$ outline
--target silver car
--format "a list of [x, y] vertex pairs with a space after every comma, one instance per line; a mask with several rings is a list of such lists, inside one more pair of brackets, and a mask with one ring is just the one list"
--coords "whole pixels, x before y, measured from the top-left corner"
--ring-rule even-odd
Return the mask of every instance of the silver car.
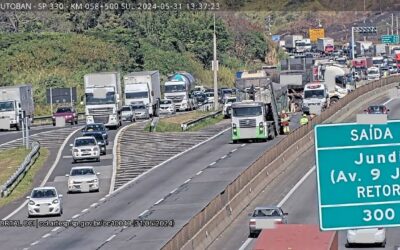
[[62, 205], [62, 195], [58, 193], [55, 187], [39, 187], [33, 189], [30, 196], [25, 197], [29, 200], [28, 203], [28, 217], [36, 216], [49, 215], [56, 215], [60, 216], [63, 212]]
[[160, 113], [163, 114], [174, 114], [176, 113], [176, 109], [175, 105], [172, 100], [168, 99], [162, 99], [160, 102]]
[[280, 207], [270, 206], [266, 206], [262, 207], [256, 207], [253, 212], [249, 214], [250, 218], [249, 225], [250, 237], [253, 237], [260, 233], [264, 227], [264, 224], [287, 224], [287, 217], [288, 213], [284, 213], [282, 209]]
[[95, 173], [93, 167], [89, 166], [83, 166], [81, 167], [73, 167], [70, 172], [71, 173], [66, 175], [68, 178], [68, 191], [69, 193], [74, 192], [87, 192], [94, 191], [98, 192], [99, 190], [99, 180], [98, 175], [101, 173]]
[[149, 111], [145, 104], [141, 103], [136, 103], [131, 105], [134, 111], [135, 111], [135, 115], [137, 119], [148, 119], [150, 118]]
[[76, 163], [77, 161], [84, 160], [89, 160], [93, 159], [97, 161], [98, 163], [100, 160], [100, 149], [98, 143], [94, 137], [80, 137], [75, 139], [73, 144], [69, 145], [72, 147], [72, 152], [73, 162]]
[[346, 247], [349, 247], [354, 244], [378, 244], [382, 246], [383, 247], [385, 247], [386, 243], [386, 229], [384, 228], [369, 228], [367, 229], [366, 229], [347, 230], [347, 242]]
[[133, 110], [132, 106], [128, 105], [130, 106], [123, 106], [121, 109], [121, 116], [123, 121], [127, 121], [134, 122], [136, 121], [135, 111]]

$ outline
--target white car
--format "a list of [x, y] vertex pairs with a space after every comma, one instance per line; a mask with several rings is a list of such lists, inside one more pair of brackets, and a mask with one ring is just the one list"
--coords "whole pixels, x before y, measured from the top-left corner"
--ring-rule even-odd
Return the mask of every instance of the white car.
[[101, 173], [95, 173], [94, 168], [90, 166], [83, 166], [81, 167], [73, 167], [70, 172], [70, 174], [67, 174], [68, 180], [68, 191], [69, 193], [74, 192], [87, 192], [94, 191], [98, 192], [99, 190], [99, 180], [98, 175]]
[[231, 107], [232, 103], [236, 102], [237, 100], [237, 98], [235, 97], [227, 97], [224, 102], [223, 110], [223, 114], [225, 118], [229, 118], [231, 114]]
[[80, 160], [84, 160], [93, 159], [97, 161], [98, 163], [100, 160], [100, 148], [98, 144], [98, 143], [94, 137], [79, 137], [75, 139], [73, 144], [69, 144], [72, 148], [72, 152], [73, 162], [75, 163]]
[[350, 247], [353, 244], [379, 244], [383, 247], [385, 247], [386, 243], [386, 232], [385, 228], [369, 228], [367, 229], [363, 229], [347, 230], [347, 242], [346, 247]]
[[168, 99], [162, 99], [160, 102], [160, 113], [163, 114], [174, 114], [176, 113], [176, 109], [175, 105], [172, 100]]
[[121, 109], [121, 116], [123, 121], [127, 121], [134, 122], [136, 121], [135, 111], [133, 110], [132, 106], [128, 105], [127, 106], [123, 106]]
[[28, 202], [28, 217], [36, 216], [49, 215], [56, 215], [60, 216], [63, 212], [62, 205], [62, 195], [58, 193], [55, 187], [39, 187], [33, 189], [30, 196], [26, 197], [29, 201]]
[[213, 103], [214, 101], [214, 93], [212, 92], [207, 92], [205, 93], [207, 97], [207, 103]]

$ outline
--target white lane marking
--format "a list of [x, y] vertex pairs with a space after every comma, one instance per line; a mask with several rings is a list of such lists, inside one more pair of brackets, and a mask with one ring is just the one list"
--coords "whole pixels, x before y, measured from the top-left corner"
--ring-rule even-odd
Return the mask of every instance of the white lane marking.
[[224, 159], [228, 156], [226, 155], [225, 155], [220, 158], [223, 159]]
[[208, 165], [211, 166], [212, 166], [216, 164], [216, 162], [212, 162], [212, 163]]
[[200, 171], [196, 173], [196, 175], [200, 175], [203, 171]]
[[65, 159], [70, 159], [74, 158], [70, 155], [66, 155], [61, 158]]
[[390, 98], [390, 99], [383, 103], [383, 105], [385, 105], [392, 101], [393, 99], [394, 101], [394, 98]]
[[159, 200], [153, 205], [158, 205], [160, 203], [165, 199], [163, 198]]
[[241, 147], [243, 147], [247, 144], [241, 144]]
[[90, 205], [90, 207], [94, 207], [98, 205], [98, 203], [94, 203]]
[[99, 199], [100, 202], [103, 202], [106, 198], [104, 196], [103, 198]]
[[177, 191], [178, 188], [176, 188], [169, 193], [171, 194]]
[[46, 234], [42, 236], [42, 238], [46, 238], [52, 235], [49, 233]]
[[185, 181], [184, 184], [188, 183], [188, 181], [189, 183], [191, 179], [189, 179]]
[[114, 235], [110, 236], [106, 241], [107, 242], [111, 241], [114, 237], [116, 237], [115, 233]]
[[[126, 183], [117, 189], [111, 192], [112, 194], [119, 192], [124, 189], [128, 186], [135, 182], [136, 182], [142, 178], [146, 175], [150, 173], [159, 167], [173, 160], [190, 151], [212, 140], [231, 129], [230, 127], [226, 129], [213, 136], [206, 140], [178, 154], [155, 166], [149, 170], [143, 173], [134, 179]], [[112, 178], [115, 178], [115, 174], [113, 171], [113, 175]], [[116, 157], [114, 157], [114, 161], [116, 162]], [[112, 185], [114, 185], [113, 182]]]
[[149, 210], [146, 210], [142, 212], [139, 216], [140, 217], [147, 213]]
[[81, 214], [77, 214], [73, 216], [72, 219], [78, 218], [80, 215]]
[[85, 212], [89, 211], [89, 209], [85, 209], [80, 212], [82, 213], [87, 213]]
[[[283, 205], [290, 197], [299, 187], [311, 174], [316, 168], [315, 164], [295, 185], [277, 205], [278, 207], [282, 207]], [[253, 238], [248, 238], [241, 246], [239, 249], [240, 250], [245, 250], [248, 245], [253, 241]]]
[[41, 241], [36, 241], [32, 243], [31, 242], [31, 246], [33, 246], [39, 243]]
[[53, 229], [50, 231], [55, 232], [61, 228], [62, 227], [57, 227]]
[[28, 250], [30, 248], [23, 248], [23, 250]]
[[232, 150], [229, 152], [233, 153], [238, 150], [236, 149], [238, 148]]
[[[40, 187], [43, 187], [46, 183], [50, 177], [52, 173], [58, 164], [59, 160], [60, 161], [62, 154], [63, 151], [66, 145], [72, 136], [82, 128], [80, 127], [68, 135], [66, 139], [65, 139], [58, 152], [56, 159], [45, 177], [40, 185]], [[25, 200], [19, 207], [7, 216], [1, 220], [6, 220], [13, 216], [17, 213], [23, 208], [27, 205], [28, 201], [29, 200]]]

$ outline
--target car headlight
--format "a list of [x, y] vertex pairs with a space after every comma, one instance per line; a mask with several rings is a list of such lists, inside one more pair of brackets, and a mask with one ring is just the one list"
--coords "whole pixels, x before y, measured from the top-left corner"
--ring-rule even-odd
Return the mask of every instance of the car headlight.
[[100, 148], [96, 147], [94, 148], [93, 149], [94, 153], [95, 152], [99, 151], [99, 149]]
[[35, 205], [35, 202], [32, 200], [30, 200], [28, 204], [31, 205]]
[[96, 183], [98, 182], [98, 179], [94, 179], [93, 182]]
[[73, 185], [74, 183], [75, 182], [71, 180], [67, 183], [69, 183], [69, 185]]
[[75, 153], [79, 153], [79, 149], [74, 149], [73, 152]]
[[55, 201], [54, 199], [52, 203], [54, 204], [58, 204], [59, 203], [58, 199], [55, 199]]

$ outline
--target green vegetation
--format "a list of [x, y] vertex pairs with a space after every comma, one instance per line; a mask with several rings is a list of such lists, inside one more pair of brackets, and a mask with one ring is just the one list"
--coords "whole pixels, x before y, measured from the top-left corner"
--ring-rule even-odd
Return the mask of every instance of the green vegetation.
[[[24, 197], [28, 191], [29, 192], [33, 187], [33, 182], [35, 177], [37, 173], [43, 166], [47, 159], [49, 155], [49, 151], [45, 148], [41, 148], [40, 151], [40, 155], [36, 160], [34, 164], [26, 174], [19, 184], [18, 185], [12, 192], [9, 196], [2, 198], [0, 198], [0, 207], [2, 207], [7, 204], [16, 200]], [[3, 162], [3, 158], [1, 158], [2, 160], [2, 164]], [[4, 151], [4, 153], [6, 152], [8, 151]]]
[[4, 184], [7, 180], [17, 169], [20, 165], [25, 159], [25, 158], [29, 153], [30, 151], [22, 147], [17, 148], [13, 149], [8, 149], [0, 152], [1, 165], [0, 166], [0, 185]]
[[212, 118], [209, 118], [201, 122], [194, 126], [189, 128], [189, 131], [198, 131], [202, 129], [216, 124], [224, 119], [222, 114], [217, 116]]

